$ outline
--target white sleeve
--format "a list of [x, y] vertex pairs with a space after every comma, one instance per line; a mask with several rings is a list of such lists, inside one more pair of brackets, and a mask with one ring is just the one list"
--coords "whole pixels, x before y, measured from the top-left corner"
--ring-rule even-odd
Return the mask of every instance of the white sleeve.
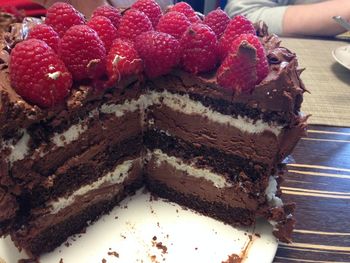
[[254, 23], [260, 20], [264, 21], [268, 26], [269, 32], [278, 34], [282, 34], [283, 28], [283, 19], [285, 11], [287, 7], [288, 1], [259, 0], [228, 0], [225, 10], [228, 14], [228, 15], [232, 17], [239, 14], [245, 16]]
[[[136, 0], [111, 0], [108, 2], [111, 2], [113, 6], [117, 7], [126, 8], [132, 5]], [[160, 5], [163, 10], [169, 5], [173, 4], [173, 0], [157, 0], [158, 4]]]

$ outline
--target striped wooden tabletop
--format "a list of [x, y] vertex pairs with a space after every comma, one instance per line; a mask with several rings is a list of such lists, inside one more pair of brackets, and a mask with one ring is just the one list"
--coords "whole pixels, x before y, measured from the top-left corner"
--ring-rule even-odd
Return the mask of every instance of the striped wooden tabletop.
[[288, 161], [288, 173], [285, 178], [282, 189], [285, 201], [291, 201], [297, 204], [296, 216], [297, 222], [292, 244], [280, 244], [274, 262], [282, 263], [309, 262], [315, 263], [320, 262], [350, 262], [350, 128], [346, 128], [319, 126], [309, 126], [308, 137], [301, 140]]

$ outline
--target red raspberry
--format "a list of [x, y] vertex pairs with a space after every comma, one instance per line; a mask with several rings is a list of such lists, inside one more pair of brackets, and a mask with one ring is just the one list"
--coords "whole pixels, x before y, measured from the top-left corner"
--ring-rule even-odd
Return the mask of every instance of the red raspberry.
[[66, 33], [60, 42], [59, 51], [60, 56], [72, 74], [75, 80], [81, 80], [87, 78], [97, 78], [103, 74], [105, 65], [106, 51], [103, 43], [94, 30], [85, 25], [78, 25], [70, 28]]
[[255, 48], [257, 55], [257, 63], [256, 61], [257, 67], [257, 82], [256, 84], [260, 83], [267, 75], [269, 70], [269, 66], [266, 53], [264, 48], [262, 44], [257, 36], [252, 34], [243, 34], [238, 37], [231, 43], [231, 47], [229, 53], [234, 52], [232, 53], [236, 53], [238, 49], [245, 41]]
[[205, 17], [204, 22], [207, 25], [216, 33], [218, 40], [222, 36], [226, 28], [230, 21], [230, 19], [226, 13], [222, 10], [219, 8], [217, 9], [212, 11]]
[[216, 67], [218, 60], [218, 56], [217, 52], [218, 44], [217, 39], [215, 33], [206, 25], [197, 23], [191, 25], [184, 34], [181, 39], [182, 59], [182, 63], [185, 70], [195, 74], [202, 72], [210, 71]]
[[57, 2], [47, 9], [46, 19], [45, 20], [45, 24], [50, 25], [58, 34], [61, 38], [62, 38], [65, 33], [68, 29], [74, 25], [80, 25], [85, 24], [85, 19], [83, 15], [75, 9], [72, 5], [65, 3], [61, 2]]
[[118, 9], [108, 5], [103, 5], [105, 6], [100, 6], [94, 10], [93, 15], [92, 13], [92, 18], [96, 16], [103, 16], [109, 18], [112, 23], [116, 29], [118, 29], [121, 17], [122, 17], [120, 12]]
[[257, 80], [256, 65], [256, 54], [255, 50], [252, 46], [245, 42], [238, 48], [237, 53], [229, 53], [224, 61], [217, 71], [217, 80], [220, 85], [226, 89], [231, 90], [235, 93], [239, 93], [243, 92], [247, 93], [254, 89], [255, 84]]
[[139, 35], [144, 32], [152, 31], [153, 27], [151, 22], [147, 16], [142, 12], [135, 9], [131, 9], [127, 11], [126, 12], [121, 19], [118, 31], [118, 37], [125, 39], [129, 39], [133, 41]]
[[136, 9], [143, 12], [147, 15], [151, 22], [154, 28], [158, 23], [158, 22], [162, 15], [162, 11], [158, 3], [153, 0], [138, 0], [130, 7]]
[[232, 41], [238, 36], [242, 34], [256, 34], [256, 31], [253, 25], [248, 19], [243, 16], [238, 15], [233, 18], [228, 25], [226, 29], [219, 42], [220, 56], [222, 60], [226, 57], [230, 48]]
[[38, 24], [31, 29], [28, 35], [28, 39], [36, 39], [44, 41], [46, 43], [56, 52], [58, 51], [58, 47], [60, 39], [58, 35], [51, 26], [49, 26], [45, 24]]
[[119, 81], [122, 77], [135, 74], [140, 74], [143, 70], [143, 62], [140, 57], [138, 53], [131, 42], [119, 39], [117, 39], [113, 44], [108, 54], [107, 59], [107, 71], [110, 79]]
[[191, 24], [191, 23], [184, 14], [174, 11], [167, 13], [163, 16], [161, 18], [157, 26], [157, 31], [162, 32], [169, 34], [178, 39], [182, 39], [181, 38], [183, 34], [188, 28]]
[[184, 2], [180, 2], [176, 4], [169, 9], [169, 12], [176, 11], [182, 13], [188, 18], [191, 23], [201, 22], [201, 20], [198, 15], [197, 15], [193, 9], [188, 3]]
[[148, 77], [153, 78], [169, 73], [174, 67], [178, 65], [180, 57], [180, 45], [177, 39], [168, 34], [154, 31], [150, 31], [142, 34], [135, 39], [135, 47], [138, 52], [140, 56], [144, 61], [145, 67], [145, 71]]
[[17, 44], [11, 53], [10, 66], [10, 74], [11, 84], [19, 95], [29, 102], [44, 108], [51, 107], [64, 101], [64, 98], [69, 94], [72, 84], [72, 76], [58, 56], [45, 42], [35, 39], [29, 39]]
[[87, 25], [91, 28], [96, 31], [98, 35], [103, 42], [105, 46], [107, 52], [108, 52], [113, 42], [117, 37], [117, 29], [116, 29], [108, 18], [101, 16], [96, 16], [92, 18], [91, 18]]

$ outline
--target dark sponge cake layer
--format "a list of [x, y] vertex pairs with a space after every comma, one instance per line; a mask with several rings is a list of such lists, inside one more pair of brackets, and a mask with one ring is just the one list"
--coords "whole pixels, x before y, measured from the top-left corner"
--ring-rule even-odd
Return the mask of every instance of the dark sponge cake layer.
[[251, 226], [255, 221], [255, 213], [247, 209], [236, 207], [231, 207], [223, 204], [219, 202], [209, 202], [204, 200], [200, 197], [195, 195], [186, 195], [172, 189], [163, 183], [159, 181], [151, 179], [150, 177], [146, 175], [146, 184], [148, 188], [153, 193], [160, 197], [165, 198], [171, 201], [195, 210], [199, 212], [204, 215], [214, 218], [234, 226]]

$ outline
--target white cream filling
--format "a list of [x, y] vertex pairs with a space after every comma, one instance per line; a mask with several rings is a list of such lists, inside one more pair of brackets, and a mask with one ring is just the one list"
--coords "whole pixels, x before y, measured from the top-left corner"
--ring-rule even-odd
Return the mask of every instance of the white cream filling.
[[213, 183], [214, 186], [218, 188], [225, 188], [230, 187], [233, 185], [231, 183], [226, 180], [226, 178], [211, 171], [207, 169], [197, 168], [193, 166], [186, 164], [180, 159], [173, 156], [169, 156], [158, 149], [155, 149], [151, 154], [156, 160], [156, 164], [159, 166], [163, 162], [165, 162], [173, 167], [178, 170], [187, 173], [189, 176], [197, 178], [202, 178]]
[[277, 188], [278, 185], [276, 179], [272, 176], [270, 176], [268, 185], [265, 191], [266, 197], [268, 202], [271, 207], [279, 207], [283, 206], [283, 204], [282, 200], [278, 197], [276, 196]]
[[245, 117], [238, 116], [237, 118], [232, 116], [223, 114], [219, 112], [213, 110], [203, 105], [201, 102], [197, 101], [191, 100], [188, 95], [183, 95], [173, 94], [167, 91], [160, 92], [151, 92], [149, 95], [151, 101], [155, 104], [163, 104], [176, 111], [186, 114], [197, 114], [201, 116], [205, 117], [214, 122], [231, 126], [235, 127], [243, 132], [252, 133], [261, 133], [265, 131], [269, 131], [273, 133], [277, 136], [279, 135], [283, 127], [275, 123], [271, 125], [267, 123], [260, 120], [255, 121], [249, 118]]
[[29, 148], [28, 144], [30, 139], [30, 136], [26, 130], [20, 130], [20, 133], [23, 133], [22, 137], [14, 144], [13, 140], [5, 141], [1, 149], [8, 148], [12, 151], [11, 152], [6, 158], [10, 164], [11, 165], [15, 162], [24, 159], [29, 153]]
[[134, 162], [140, 161], [140, 159], [136, 159], [132, 160], [128, 160], [119, 165], [112, 171], [103, 176], [93, 183], [88, 185], [85, 185], [81, 187], [68, 197], [63, 197], [59, 198], [55, 201], [52, 202], [47, 205], [51, 207], [50, 214], [56, 214], [61, 210], [73, 204], [76, 198], [85, 195], [94, 190], [98, 189], [102, 186], [108, 186], [120, 184], [126, 180], [129, 174], [130, 169], [131, 169]]

